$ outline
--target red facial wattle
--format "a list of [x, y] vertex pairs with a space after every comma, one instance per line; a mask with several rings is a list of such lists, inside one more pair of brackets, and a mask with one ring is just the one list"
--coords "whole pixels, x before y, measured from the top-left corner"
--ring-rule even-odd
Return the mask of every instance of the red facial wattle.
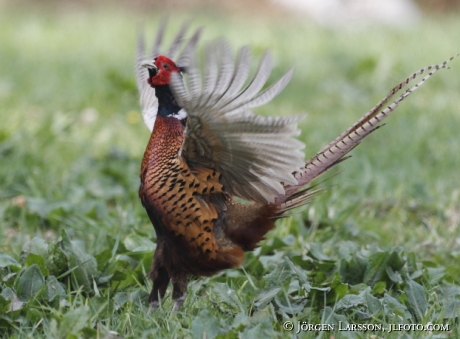
[[154, 62], [155, 66], [157, 66], [158, 70], [156, 75], [152, 77], [149, 77], [148, 82], [151, 87], [160, 86], [169, 85], [170, 79], [172, 72], [181, 72], [181, 69], [170, 59], [161, 55], [156, 58]]

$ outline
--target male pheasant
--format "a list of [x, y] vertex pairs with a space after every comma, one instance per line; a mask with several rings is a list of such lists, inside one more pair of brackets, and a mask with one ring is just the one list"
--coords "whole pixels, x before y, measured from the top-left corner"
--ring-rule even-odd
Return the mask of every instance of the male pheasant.
[[[234, 64], [230, 46], [223, 40], [208, 45], [204, 67], [204, 83], [201, 87], [201, 73], [195, 65], [194, 54], [201, 30], [196, 30], [190, 39], [183, 39], [188, 26], [184, 24], [167, 53], [159, 53], [166, 25], [162, 24], [159, 30], [150, 60], [145, 61], [143, 38], [139, 40], [137, 59], [137, 81], [145, 123], [152, 132], [141, 165], [139, 196], [154, 226], [157, 236], [157, 246], [150, 274], [153, 284], [149, 300], [151, 307], [157, 307], [171, 279], [173, 287], [174, 310], [178, 310], [186, 298], [188, 276], [210, 276], [222, 270], [239, 266], [243, 263], [244, 252], [253, 250], [280, 217], [287, 211], [306, 203], [317, 192], [305, 186], [343, 160], [345, 155], [370, 133], [379, 127], [380, 122], [394, 110], [398, 104], [440, 68], [446, 68], [447, 61], [439, 65], [426, 67], [416, 72], [392, 89], [388, 95], [353, 125], [309, 160], [304, 161], [303, 144], [294, 138], [298, 133], [297, 123], [302, 117], [277, 118], [258, 116], [248, 110], [269, 102], [286, 86], [292, 75], [292, 69], [272, 85], [260, 93], [271, 72], [272, 60], [269, 53], [265, 53], [254, 76], [244, 88], [250, 69], [249, 47], [242, 47]], [[408, 89], [390, 105], [384, 107], [390, 98], [419, 75], [429, 72], [419, 83]], [[185, 44], [183, 52], [176, 56], [178, 50]], [[181, 72], [186, 72], [187, 87]]]

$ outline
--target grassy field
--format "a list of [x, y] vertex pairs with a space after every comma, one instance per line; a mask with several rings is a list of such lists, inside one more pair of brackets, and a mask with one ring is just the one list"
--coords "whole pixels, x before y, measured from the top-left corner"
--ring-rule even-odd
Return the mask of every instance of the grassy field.
[[[457, 338], [460, 334], [458, 320], [460, 305], [460, 153], [460, 60], [452, 61], [452, 71], [442, 70], [400, 106], [385, 127], [374, 133], [353, 152], [353, 157], [339, 167], [344, 171], [323, 185], [330, 188], [290, 218], [282, 220], [255, 252], [248, 253], [244, 267], [190, 282], [187, 299], [180, 313], [171, 313], [172, 303], [169, 289], [162, 307], [148, 315], [147, 297], [151, 283], [145, 279], [155, 245], [155, 234], [137, 196], [139, 164], [149, 135], [140, 115], [133, 71], [136, 27], [144, 19], [147, 32], [153, 38], [159, 14], [137, 14], [120, 10], [19, 10], [4, 6], [0, 15], [0, 337], [23, 338], [288, 338]], [[273, 51], [276, 65], [273, 78], [294, 65], [296, 71], [290, 86], [272, 103], [256, 112], [267, 115], [292, 115], [308, 112], [300, 127], [308, 158], [345, 129], [381, 99], [397, 83], [416, 69], [440, 62], [459, 52], [460, 17], [454, 16], [427, 19], [403, 30], [384, 28], [330, 30], [289, 18], [244, 18], [220, 15], [208, 16], [188, 13], [172, 17], [169, 33], [186, 18], [194, 17], [194, 25], [205, 25], [205, 41], [224, 34], [236, 48], [249, 43], [257, 57], [267, 48]], [[431, 324], [443, 325], [432, 331], [407, 330], [388, 332], [390, 324]], [[298, 321], [310, 324], [334, 324], [334, 331], [297, 331]], [[339, 322], [343, 328], [352, 324], [382, 326], [388, 331], [338, 331]], [[296, 325], [291, 333], [282, 327], [287, 320]]]

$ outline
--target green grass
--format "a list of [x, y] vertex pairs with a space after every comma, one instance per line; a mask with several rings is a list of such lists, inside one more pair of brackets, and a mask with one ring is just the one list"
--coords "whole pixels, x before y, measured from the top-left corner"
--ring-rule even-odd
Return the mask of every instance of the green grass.
[[[20, 10], [5, 6], [0, 13], [0, 322], [0, 337], [25, 338], [116, 338], [184, 337], [199, 338], [283, 338], [292, 335], [282, 329], [283, 321], [336, 324], [340, 321], [357, 324], [449, 324], [450, 332], [402, 331], [384, 335], [390, 338], [459, 337], [458, 314], [460, 306], [460, 233], [460, 155], [460, 63], [452, 62], [453, 71], [441, 71], [403, 103], [383, 128], [372, 134], [340, 168], [344, 171], [323, 185], [331, 188], [286, 220], [281, 220], [256, 252], [247, 254], [245, 266], [210, 278], [192, 280], [182, 311], [174, 315], [169, 289], [162, 307], [147, 316], [146, 296], [151, 285], [145, 278], [155, 244], [154, 232], [137, 196], [139, 164], [149, 136], [140, 116], [133, 72], [136, 26], [143, 19], [152, 38], [159, 16], [115, 10]], [[331, 31], [297, 20], [282, 18], [241, 18], [216, 14], [207, 16], [191, 13], [172, 17], [171, 28], [192, 15], [195, 25], [205, 25], [205, 40], [226, 34], [235, 48], [249, 43], [258, 57], [266, 47], [275, 53], [275, 76], [295, 65], [295, 76], [285, 91], [271, 104], [258, 110], [261, 115], [291, 115], [307, 112], [309, 116], [300, 124], [307, 157], [312, 155], [378, 102], [399, 81], [418, 68], [442, 61], [459, 52], [460, 19], [456, 16], [427, 19], [405, 30], [383, 28]], [[297, 337], [371, 338], [384, 336], [379, 332], [309, 332], [301, 332]]]

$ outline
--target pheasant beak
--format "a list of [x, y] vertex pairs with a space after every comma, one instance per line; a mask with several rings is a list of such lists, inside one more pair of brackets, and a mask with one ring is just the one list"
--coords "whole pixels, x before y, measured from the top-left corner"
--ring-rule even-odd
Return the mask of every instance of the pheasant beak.
[[147, 68], [147, 69], [149, 73], [149, 77], [151, 78], [157, 75], [158, 73], [158, 67], [153, 63], [154, 62], [150, 60], [146, 60], [141, 63], [141, 66]]

